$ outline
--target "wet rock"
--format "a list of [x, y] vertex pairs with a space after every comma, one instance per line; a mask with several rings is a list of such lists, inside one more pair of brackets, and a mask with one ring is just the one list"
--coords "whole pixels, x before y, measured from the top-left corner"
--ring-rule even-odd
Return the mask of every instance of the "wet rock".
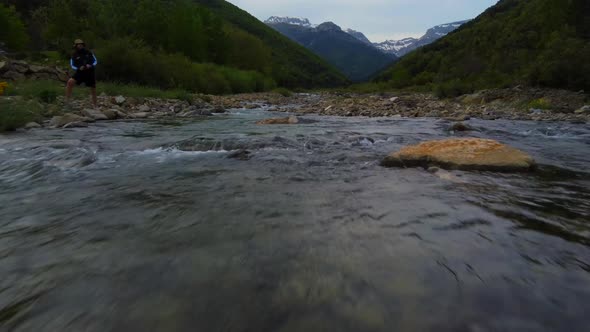
[[461, 116], [449, 117], [444, 118], [445, 120], [452, 121], [462, 122], [463, 121], [467, 121], [471, 119], [471, 116], [467, 115], [459, 115]]
[[125, 119], [129, 117], [129, 115], [119, 110], [115, 110], [117, 109], [113, 110], [117, 115], [117, 118]]
[[425, 142], [415, 145], [406, 147], [397, 152], [390, 155], [382, 161], [382, 166], [389, 167], [414, 167], [418, 166], [429, 167], [433, 165], [444, 168], [468, 170], [511, 171], [529, 171], [535, 168], [535, 160], [524, 152], [489, 139], [465, 138]]
[[462, 122], [458, 122], [454, 124], [449, 128], [449, 131], [458, 132], [472, 131], [473, 129], [473, 128], [466, 124]]
[[81, 112], [83, 115], [89, 118], [91, 118], [95, 120], [108, 120], [108, 119], [107, 115], [103, 114], [104, 113], [100, 111], [95, 109], [83, 109]]
[[263, 120], [256, 122], [256, 124], [261, 125], [283, 124], [295, 124], [299, 123], [299, 119], [298, 118], [294, 116], [289, 116], [291, 117], [281, 118], [276, 118]]
[[62, 116], [54, 116], [50, 121], [50, 126], [57, 127], [62, 127], [69, 123], [74, 122], [89, 122], [94, 120], [89, 118], [88, 118], [77, 115], [75, 114], [69, 113]]
[[232, 153], [227, 157], [231, 159], [244, 160], [250, 160], [252, 156], [250, 151], [246, 150], [240, 150]]
[[211, 110], [212, 113], [219, 114], [228, 112], [226, 110], [226, 109], [221, 106], [217, 106]]
[[40, 128], [41, 126], [41, 125], [35, 122], [31, 122], [27, 123], [24, 127], [25, 129], [29, 129]]
[[102, 110], [102, 112], [109, 120], [113, 120], [118, 118], [117, 110], [113, 109], [104, 109], [106, 110]]
[[140, 119], [146, 118], [148, 117], [148, 113], [144, 112], [134, 112], [136, 113], [132, 113], [129, 115], [133, 118]]
[[80, 121], [75, 121], [77, 122], [71, 122], [63, 126], [64, 129], [71, 128], [81, 128], [88, 127], [88, 123]]
[[576, 114], [590, 114], [590, 105], [586, 105], [579, 109], [574, 112]]

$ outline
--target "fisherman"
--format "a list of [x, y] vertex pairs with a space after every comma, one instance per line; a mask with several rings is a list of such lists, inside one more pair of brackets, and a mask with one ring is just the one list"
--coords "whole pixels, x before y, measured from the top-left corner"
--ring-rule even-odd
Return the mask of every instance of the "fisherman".
[[68, 79], [66, 90], [66, 103], [71, 99], [72, 91], [75, 85], [85, 84], [90, 89], [92, 97], [93, 106], [97, 108], [96, 82], [95, 75], [95, 67], [98, 62], [96, 56], [91, 51], [87, 50], [84, 41], [78, 38], [74, 43], [74, 51], [70, 60], [70, 64], [75, 73], [72, 78]]

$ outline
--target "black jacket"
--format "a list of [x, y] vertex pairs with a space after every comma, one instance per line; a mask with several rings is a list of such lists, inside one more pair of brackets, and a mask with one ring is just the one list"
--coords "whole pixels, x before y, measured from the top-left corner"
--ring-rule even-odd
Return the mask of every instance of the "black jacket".
[[96, 66], [98, 62], [94, 54], [86, 49], [77, 50], [72, 56], [70, 60], [70, 64], [73, 70], [78, 71], [80, 67], [88, 65], [92, 65], [92, 70]]

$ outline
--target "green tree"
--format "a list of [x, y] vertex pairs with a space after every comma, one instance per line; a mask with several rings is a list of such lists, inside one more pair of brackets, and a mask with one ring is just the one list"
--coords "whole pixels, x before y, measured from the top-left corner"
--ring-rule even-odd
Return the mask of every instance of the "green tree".
[[0, 3], [0, 42], [5, 44], [6, 47], [11, 50], [22, 50], [27, 46], [29, 39], [24, 25], [13, 6], [9, 7]]

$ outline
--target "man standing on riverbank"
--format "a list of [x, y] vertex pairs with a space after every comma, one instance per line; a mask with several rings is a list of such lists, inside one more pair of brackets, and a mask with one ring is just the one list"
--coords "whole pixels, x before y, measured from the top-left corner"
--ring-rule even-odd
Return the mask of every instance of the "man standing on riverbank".
[[92, 97], [93, 106], [97, 108], [96, 82], [95, 75], [95, 67], [98, 62], [94, 54], [86, 49], [86, 46], [83, 40], [77, 39], [74, 43], [74, 48], [75, 50], [70, 60], [70, 64], [75, 73], [72, 78], [68, 79], [66, 90], [66, 100], [68, 103], [71, 98], [72, 92], [75, 85], [79, 85], [83, 83], [90, 89]]

